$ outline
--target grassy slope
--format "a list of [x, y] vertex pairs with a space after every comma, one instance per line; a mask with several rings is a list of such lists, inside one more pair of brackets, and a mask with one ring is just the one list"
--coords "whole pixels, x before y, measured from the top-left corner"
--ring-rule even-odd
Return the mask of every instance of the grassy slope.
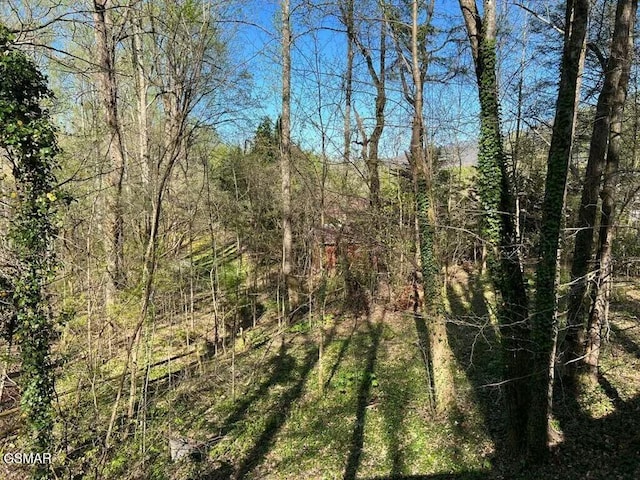
[[[195, 479], [261, 478], [276, 479], [363, 479], [386, 478], [466, 479], [479, 478], [527, 479], [640, 479], [640, 328], [638, 322], [640, 291], [629, 288], [617, 288], [610, 343], [602, 354], [602, 384], [577, 404], [558, 387], [555, 424], [564, 437], [555, 448], [550, 464], [535, 471], [510, 465], [502, 451], [500, 395], [500, 361], [494, 331], [487, 313], [483, 283], [456, 269], [446, 296], [450, 318], [449, 331], [458, 369], [456, 373], [458, 410], [449, 419], [437, 418], [431, 413], [423, 351], [419, 348], [425, 325], [408, 314], [378, 304], [367, 317], [334, 310], [323, 318], [306, 316], [280, 336], [273, 336], [274, 318], [266, 314], [256, 330], [247, 333], [245, 341], [238, 341], [235, 356], [228, 350], [200, 365], [190, 355], [173, 362], [171, 369], [155, 371], [149, 383], [146, 411], [140, 408], [136, 432], [118, 442], [101, 463], [100, 441], [115, 392], [108, 382], [92, 397], [85, 382], [82, 393], [61, 398], [68, 440], [73, 447], [59, 472], [76, 473], [78, 478], [95, 478], [97, 465], [102, 464], [101, 478]], [[160, 328], [154, 337], [165, 352], [178, 353], [184, 342], [178, 339], [180, 320]], [[187, 438], [198, 445], [198, 459], [169, 460], [169, 438]], [[324, 339], [323, 356], [319, 359], [320, 336]], [[207, 331], [207, 319], [201, 329], [197, 321], [195, 330]], [[72, 376], [79, 380], [81, 365]], [[72, 384], [70, 376], [63, 383]]]
[[[323, 326], [325, 347], [322, 359], [318, 359], [319, 326], [309, 329], [298, 326], [286, 333], [284, 346], [279, 339], [251, 353], [238, 362], [240, 382], [238, 397], [233, 401], [220, 381], [225, 374], [219, 368], [182, 385], [161, 403], [174, 414], [178, 412], [183, 435], [202, 441], [214, 436], [205, 449], [207, 457], [205, 461], [171, 467], [175, 475], [196, 478], [228, 478], [233, 474], [246, 478], [372, 478], [391, 475], [408, 475], [479, 470], [489, 465], [485, 458], [492, 450], [490, 439], [485, 435], [481, 416], [469, 401], [454, 422], [433, 418], [430, 413], [424, 363], [413, 317], [388, 311], [378, 305], [369, 317], [334, 314], [326, 319]], [[461, 388], [467, 395], [472, 391], [468, 388]], [[191, 390], [197, 381], [198, 391]]]

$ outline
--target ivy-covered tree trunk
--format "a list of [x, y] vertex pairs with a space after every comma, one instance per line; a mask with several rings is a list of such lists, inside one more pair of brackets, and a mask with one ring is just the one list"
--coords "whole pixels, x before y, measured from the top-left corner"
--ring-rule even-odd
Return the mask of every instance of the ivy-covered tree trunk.
[[[616, 20], [612, 38], [610, 58], [606, 61], [604, 82], [597, 104], [580, 206], [571, 273], [572, 285], [569, 296], [567, 323], [567, 331], [565, 342], [567, 353], [568, 378], [573, 386], [577, 385], [577, 377], [584, 353], [585, 338], [585, 317], [589, 270], [593, 252], [594, 229], [598, 211], [598, 198], [603, 170], [607, 161], [607, 149], [611, 149], [609, 137], [616, 127], [612, 126], [614, 109], [619, 108], [620, 101], [624, 104], [633, 50], [633, 30], [638, 0], [619, 0], [616, 11]], [[614, 122], [621, 122], [621, 110], [615, 110], [620, 116]], [[600, 285], [600, 278], [606, 278], [599, 275], [595, 285]], [[620, 145], [613, 145], [614, 153]], [[620, 140], [612, 136], [611, 142]], [[589, 334], [589, 342], [594, 341]]]
[[[22, 360], [21, 391], [21, 406], [27, 421], [33, 446], [40, 453], [52, 451], [54, 417], [51, 403], [54, 395], [54, 376], [50, 358], [51, 346], [55, 332], [55, 323], [47, 298], [47, 284], [52, 281], [55, 272], [54, 239], [57, 231], [54, 219], [59, 194], [56, 190], [55, 167], [58, 150], [55, 131], [47, 110], [41, 106], [41, 102], [52, 97], [45, 78], [28, 58], [12, 45], [12, 36], [4, 26], [0, 25], [0, 153], [10, 162], [15, 183], [10, 228], [8, 234], [11, 248], [17, 267], [16, 275], [12, 280], [12, 296], [16, 325], [6, 333], [19, 344]], [[47, 478], [46, 466], [36, 469], [35, 478]]]
[[548, 157], [540, 236], [538, 251], [539, 260], [536, 272], [536, 287], [535, 310], [532, 316], [531, 336], [533, 356], [533, 369], [531, 377], [531, 404], [528, 423], [528, 453], [531, 461], [539, 461], [548, 454], [548, 432], [552, 401], [553, 369], [557, 331], [557, 277], [560, 232], [563, 224], [567, 174], [572, 143], [576, 93], [580, 63], [581, 52], [585, 37], [589, 12], [589, 0], [567, 1], [564, 45], [561, 66], [561, 72], [552, 137]]
[[528, 315], [528, 299], [522, 271], [514, 218], [515, 208], [500, 128], [500, 113], [496, 72], [496, 1], [484, 0], [484, 18], [480, 17], [475, 0], [459, 0], [465, 22], [475, 63], [480, 103], [480, 133], [478, 159], [478, 187], [483, 207], [482, 231], [484, 239], [490, 244], [488, 263], [489, 275], [500, 296], [498, 316], [505, 367], [505, 400], [507, 415], [507, 440], [510, 450], [517, 455], [525, 452], [526, 439], [521, 433], [526, 430], [529, 404], [528, 385], [526, 379], [530, 364], [527, 323]]
[[424, 313], [429, 339], [429, 353], [432, 372], [432, 386], [437, 411], [444, 414], [449, 413], [455, 405], [455, 391], [452, 366], [453, 360], [446, 328], [446, 320], [443, 315], [441, 301], [441, 290], [439, 286], [439, 269], [437, 265], [435, 253], [435, 203], [433, 199], [433, 163], [431, 157], [427, 157], [424, 144], [423, 105], [424, 66], [420, 64], [420, 43], [418, 29], [418, 0], [412, 0], [412, 17], [411, 40], [412, 75], [414, 86], [412, 134], [411, 139], [410, 157], [414, 180], [421, 270], [424, 299]]

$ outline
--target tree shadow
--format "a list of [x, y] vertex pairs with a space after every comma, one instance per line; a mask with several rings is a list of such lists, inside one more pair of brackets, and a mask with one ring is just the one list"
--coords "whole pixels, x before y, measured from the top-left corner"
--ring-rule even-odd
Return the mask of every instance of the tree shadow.
[[360, 480], [472, 480], [489, 479], [504, 480], [575, 479], [608, 480], [613, 479], [634, 480], [640, 478], [640, 395], [628, 401], [620, 403], [614, 412], [604, 417], [595, 419], [583, 412], [577, 404], [565, 406], [557, 414], [562, 426], [564, 439], [553, 448], [549, 461], [534, 468], [522, 468], [515, 465], [504, 464], [490, 470], [422, 475], [397, 475], [365, 477]]
[[[553, 464], [570, 466], [573, 478], [588, 478], [598, 480], [617, 478], [630, 480], [640, 478], [640, 395], [624, 402], [615, 388], [609, 383], [604, 375], [600, 375], [600, 383], [616, 408], [614, 412], [601, 418], [594, 419], [579, 406], [575, 400], [567, 400], [568, 404], [556, 409], [558, 419], [563, 430], [564, 440], [553, 449]], [[551, 470], [553, 466], [547, 466], [546, 470]]]
[[233, 477], [235, 479], [242, 479], [256, 467], [257, 467], [271, 448], [275, 437], [284, 424], [294, 403], [301, 395], [309, 375], [314, 366], [317, 362], [318, 356], [315, 348], [309, 348], [301, 365], [297, 367], [293, 366], [288, 377], [295, 378], [293, 372], [299, 377], [292, 386], [281, 395], [273, 408], [273, 412], [267, 421], [262, 433], [255, 441], [253, 446], [245, 456], [238, 466]]
[[253, 403], [266, 395], [271, 388], [277, 385], [285, 384], [290, 381], [295, 371], [296, 363], [296, 359], [287, 353], [285, 344], [281, 344], [279, 353], [268, 362], [272, 365], [272, 373], [265, 381], [261, 382], [257, 389], [250, 393], [243, 395], [242, 399], [238, 402], [233, 410], [222, 423], [222, 427], [218, 429], [220, 437], [225, 436], [233, 430], [238, 422], [245, 418], [248, 411]]
[[[273, 360], [275, 365], [272, 375], [255, 390], [240, 401], [233, 411], [223, 422], [223, 427], [219, 429], [220, 437], [227, 435], [234, 429], [237, 423], [246, 418], [251, 405], [259, 399], [265, 396], [271, 388], [277, 385], [289, 385], [278, 396], [274, 404], [270, 408], [270, 414], [259, 436], [252, 442], [252, 446], [239, 462], [234, 467], [227, 463], [223, 463], [213, 470], [203, 474], [199, 478], [203, 480], [243, 479], [257, 467], [266, 456], [272, 447], [276, 436], [283, 426], [295, 402], [301, 397], [306, 383], [310, 374], [318, 360], [317, 348], [310, 342], [305, 342], [306, 354], [300, 363], [287, 350], [287, 344], [283, 340], [278, 354]], [[337, 327], [335, 323], [325, 340], [328, 344], [333, 340]]]
[[[212, 345], [208, 342], [205, 350], [196, 354], [199, 358], [173, 370], [169, 371], [163, 375], [146, 381], [148, 391], [146, 397], [147, 404], [151, 404], [155, 398], [159, 398], [165, 393], [174, 389], [186, 381], [193, 378], [198, 374], [202, 374], [202, 367], [213, 361], [224, 358], [220, 353], [216, 354]], [[278, 355], [268, 361], [267, 367], [271, 369], [272, 373], [270, 377], [258, 387], [257, 391], [244, 397], [243, 401], [238, 406], [237, 411], [248, 409], [252, 402], [274, 385], [282, 381], [283, 372], [286, 372], [286, 364], [287, 358], [282, 358]], [[247, 350], [235, 354], [236, 361], [248, 356], [251, 352]], [[269, 348], [268, 341], [252, 346], [253, 351], [264, 347]], [[173, 357], [173, 360], [194, 354], [194, 352], [190, 352]], [[141, 376], [140, 383], [145, 384], [144, 376]], [[165, 362], [163, 361], [147, 368], [151, 368]], [[204, 387], [206, 382], [202, 382]]]
[[479, 275], [470, 274], [467, 283], [457, 282], [462, 291], [459, 295], [453, 288], [447, 288], [447, 297], [451, 310], [451, 317], [447, 323], [447, 331], [451, 349], [458, 364], [464, 371], [473, 388], [475, 402], [483, 417], [485, 429], [488, 433], [495, 447], [494, 458], [500, 460], [506, 459], [504, 434], [505, 420], [503, 413], [501, 391], [497, 388], [491, 388], [487, 386], [499, 382], [502, 376], [502, 356], [495, 326], [491, 323], [489, 311], [483, 292], [485, 287]]
[[615, 343], [619, 344], [627, 353], [634, 356], [640, 360], [640, 347], [624, 330], [612, 323], [610, 323], [611, 330], [615, 337]]
[[434, 411], [434, 396], [432, 379], [434, 378], [433, 374], [432, 365], [429, 359], [429, 338], [427, 325], [421, 313], [414, 309], [413, 317], [418, 339], [418, 346], [420, 350], [425, 370], [426, 385], [429, 393], [430, 409]]
[[[404, 451], [400, 448], [402, 435], [406, 433], [406, 429], [403, 424], [406, 408], [411, 399], [408, 391], [400, 392], [403, 394], [391, 396], [392, 388], [385, 390], [386, 395], [383, 402], [381, 402], [381, 408], [386, 430], [388, 451], [387, 455], [391, 462], [391, 476], [399, 475], [402, 471], [404, 467]], [[400, 379], [406, 372], [403, 365], [400, 365], [397, 372], [394, 371], [394, 378]]]
[[330, 371], [324, 384], [324, 389], [328, 388], [343, 359], [357, 329], [358, 323], [358, 318], [356, 317], [353, 323], [353, 327], [347, 339], [342, 342], [338, 355]]
[[640, 316], [640, 301], [632, 298], [628, 295], [626, 295], [622, 298], [617, 298], [611, 301], [612, 305], [618, 313], [626, 317], [637, 320]]
[[624, 400], [620, 396], [617, 390], [602, 373], [601, 371], [598, 371], [598, 382], [601, 387], [616, 409], [624, 408], [625, 405]]
[[375, 325], [372, 325], [372, 316], [370, 313], [366, 320], [371, 340], [366, 356], [366, 363], [363, 376], [358, 389], [356, 405], [356, 419], [351, 439], [351, 444], [343, 478], [346, 480], [354, 480], [359, 467], [364, 443], [364, 431], [366, 420], [366, 410], [369, 405], [372, 385], [382, 330], [382, 319], [378, 320]]

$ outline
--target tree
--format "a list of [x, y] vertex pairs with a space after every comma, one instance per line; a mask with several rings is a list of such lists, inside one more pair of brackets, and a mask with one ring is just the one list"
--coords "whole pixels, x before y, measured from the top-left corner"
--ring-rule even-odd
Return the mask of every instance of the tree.
[[[21, 378], [22, 384], [21, 406], [27, 419], [33, 445], [39, 452], [52, 451], [54, 413], [51, 404], [54, 398], [54, 374], [50, 356], [56, 325], [47, 297], [47, 284], [53, 279], [55, 272], [54, 240], [57, 232], [55, 215], [61, 194], [58, 190], [55, 173], [57, 166], [56, 156], [59, 152], [55, 130], [48, 111], [42, 104], [53, 97], [46, 80], [32, 61], [12, 45], [13, 37], [4, 25], [0, 24], [0, 147], [11, 166], [15, 184], [13, 215], [8, 234], [16, 268], [11, 287], [15, 324], [6, 331], [9, 341], [14, 334], [21, 351], [23, 373]], [[36, 471], [36, 477], [47, 477], [47, 472], [43, 466]]]
[[138, 349], [141, 339], [142, 327], [153, 320], [152, 303], [159, 252], [163, 233], [163, 215], [165, 199], [170, 187], [176, 165], [186, 162], [190, 144], [200, 123], [195, 119], [196, 106], [205, 107], [200, 110], [213, 117], [215, 113], [211, 102], [227, 74], [223, 68], [212, 68], [213, 63], [218, 67], [224, 65], [226, 51], [220, 44], [217, 30], [212, 19], [213, 12], [195, 7], [193, 3], [154, 2], [147, 4], [148, 14], [144, 19], [150, 28], [144, 28], [147, 50], [137, 51], [154, 66], [144, 70], [153, 73], [148, 83], [155, 92], [154, 101], [156, 124], [158, 134], [149, 150], [152, 176], [150, 183], [150, 226], [144, 249], [140, 280], [141, 300], [139, 315], [125, 346], [125, 365], [119, 376], [119, 384], [104, 442], [109, 447], [127, 372], [131, 373], [127, 417], [134, 418], [137, 394], [138, 366]]
[[[615, 25], [611, 41], [611, 53], [604, 66], [604, 83], [598, 98], [581, 198], [571, 272], [571, 288], [568, 302], [566, 345], [568, 352], [568, 377], [575, 387], [579, 386], [580, 365], [589, 365], [591, 376], [596, 373], [599, 344], [599, 327], [601, 314], [590, 315], [589, 339], [585, 335], [585, 318], [589, 280], [589, 268], [593, 255], [593, 246], [598, 213], [598, 197], [605, 166], [610, 165], [601, 195], [603, 199], [601, 226], [601, 231], [600, 249], [611, 242], [605, 238], [611, 234], [615, 173], [619, 159], [622, 108], [626, 99], [626, 92], [633, 52], [633, 23], [637, 6], [637, 1], [620, 0], [617, 7]], [[606, 282], [601, 281], [609, 276], [605, 270], [611, 267], [605, 252], [600, 251], [596, 264], [595, 297], [600, 299], [592, 306], [594, 312], [605, 312], [603, 293]], [[585, 358], [585, 341], [590, 354]], [[611, 153], [613, 164], [609, 163]]]
[[99, 89], [104, 111], [107, 128], [107, 135], [106, 142], [109, 162], [107, 179], [108, 187], [104, 209], [105, 248], [107, 264], [106, 303], [107, 307], [113, 304], [115, 293], [125, 285], [124, 256], [124, 241], [122, 195], [125, 164], [125, 153], [124, 142], [118, 112], [118, 90], [116, 76], [116, 39], [111, 18], [111, 2], [107, 0], [93, 0], [94, 9], [93, 16], [99, 70]]
[[292, 38], [290, 22], [290, 0], [282, 0], [281, 4], [282, 12], [282, 58], [283, 62], [282, 73], [282, 111], [280, 121], [280, 153], [282, 192], [282, 278], [284, 287], [282, 291], [284, 309], [283, 316], [287, 321], [290, 311], [290, 303], [293, 297], [292, 282], [292, 261], [293, 250], [292, 227], [291, 186], [291, 116], [290, 112], [291, 104], [291, 42]]
[[521, 433], [526, 429], [529, 402], [526, 375], [529, 363], [526, 324], [528, 316], [528, 300], [522, 270], [514, 220], [515, 207], [500, 127], [500, 109], [496, 71], [496, 1], [484, 0], [484, 18], [480, 16], [475, 0], [460, 0], [460, 5], [465, 22], [475, 67], [480, 105], [480, 133], [478, 159], [478, 188], [483, 208], [482, 231], [484, 239], [491, 247], [488, 263], [491, 279], [500, 295], [500, 301], [498, 314], [505, 363], [506, 391], [505, 399], [508, 423], [507, 432], [508, 443], [512, 451], [519, 454], [524, 453], [525, 441]]
[[[364, 123], [356, 111], [356, 119], [361, 139], [362, 153], [367, 170], [368, 178], [370, 205], [378, 215], [381, 207], [380, 193], [379, 162], [379, 150], [380, 142], [385, 126], [385, 109], [387, 101], [386, 88], [386, 34], [387, 26], [384, 20], [379, 21], [380, 29], [378, 59], [377, 71], [374, 62], [374, 56], [371, 50], [360, 37], [355, 25], [353, 0], [349, 0], [340, 4], [341, 20], [346, 28], [348, 40], [348, 65], [353, 62], [353, 46], [357, 47], [365, 61], [369, 75], [375, 89], [375, 125], [371, 134], [367, 135]], [[350, 109], [351, 89], [348, 85], [349, 105]], [[351, 67], [348, 66], [347, 74], [350, 75]]]
[[527, 451], [531, 460], [538, 461], [544, 458], [548, 452], [548, 432], [552, 401], [553, 373], [557, 332], [557, 281], [559, 242], [565, 202], [568, 167], [573, 138], [577, 84], [579, 74], [581, 54], [585, 38], [589, 13], [589, 0], [571, 0], [566, 3], [564, 46], [560, 68], [560, 78], [551, 143], [548, 155], [544, 197], [542, 209], [542, 220], [538, 250], [539, 261], [536, 270], [535, 283], [536, 287], [535, 308], [531, 320], [531, 345], [533, 352], [532, 372], [530, 380], [531, 390], [531, 401], [527, 429]]
[[[412, 118], [410, 147], [408, 157], [412, 173], [416, 214], [416, 234], [419, 247], [420, 267], [422, 275], [422, 287], [425, 300], [423, 318], [427, 320], [428, 345], [423, 346], [428, 349], [430, 366], [434, 377], [430, 379], [434, 397], [436, 410], [442, 413], [449, 413], [455, 405], [455, 391], [452, 366], [453, 361], [446, 328], [446, 320], [443, 314], [438, 262], [436, 255], [435, 244], [436, 205], [434, 195], [434, 164], [432, 152], [425, 144], [425, 129], [423, 116], [424, 86], [431, 53], [427, 50], [435, 4], [433, 0], [424, 3], [418, 0], [413, 0], [407, 5], [410, 9], [410, 21], [408, 25], [400, 20], [400, 12], [389, 5], [385, 7], [389, 15], [388, 21], [402, 66], [401, 74], [404, 97], [411, 108]], [[419, 24], [420, 8], [425, 7], [426, 17], [424, 24]], [[411, 76], [411, 89], [405, 78], [405, 69]], [[405, 49], [409, 51], [409, 58], [404, 54]]]
[[278, 139], [274, 130], [273, 123], [269, 117], [264, 117], [261, 121], [256, 129], [253, 141], [251, 152], [257, 155], [262, 161], [270, 163], [275, 162], [277, 155], [277, 147]]
[[638, 0], [618, 0], [611, 53], [607, 66], [612, 71], [611, 76], [617, 76], [618, 80], [610, 99], [610, 123], [603, 184], [601, 192], [602, 204], [593, 288], [591, 295], [591, 305], [588, 319], [585, 343], [584, 362], [587, 377], [592, 384], [598, 381], [598, 366], [601, 347], [601, 332], [608, 319], [609, 303], [613, 273], [612, 258], [612, 245], [615, 233], [615, 214], [619, 176], [619, 168], [623, 150], [622, 132], [623, 128], [623, 115], [633, 55], [633, 42]]

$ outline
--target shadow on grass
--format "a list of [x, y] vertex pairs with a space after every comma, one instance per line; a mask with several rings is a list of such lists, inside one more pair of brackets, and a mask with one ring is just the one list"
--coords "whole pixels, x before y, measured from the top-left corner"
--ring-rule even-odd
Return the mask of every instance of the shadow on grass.
[[[386, 394], [383, 402], [380, 403], [386, 431], [388, 452], [387, 456], [391, 461], [391, 476], [397, 476], [403, 471], [405, 464], [405, 453], [401, 447], [401, 440], [406, 433], [406, 428], [403, 423], [405, 416], [407, 407], [411, 400], [411, 392], [399, 390], [392, 397], [392, 389], [390, 388], [385, 391]], [[406, 373], [404, 365], [400, 365], [397, 372], [392, 376], [401, 380]]]
[[487, 478], [487, 472], [464, 472], [456, 474], [443, 474], [421, 475], [397, 475], [373, 477], [365, 477], [360, 480], [478, 480]]
[[627, 353], [636, 357], [640, 359], [640, 347], [624, 330], [612, 323], [610, 323], [611, 330], [615, 337], [612, 341], [612, 343], [616, 343], [620, 345]]
[[[495, 457], [497, 461], [493, 470], [485, 472], [472, 472], [455, 475], [442, 475], [388, 478], [462, 479], [469, 478], [499, 478], [518, 480], [585, 478], [600, 480], [615, 478], [630, 480], [640, 479], [640, 397], [624, 402], [617, 390], [604, 375], [599, 375], [599, 383], [617, 410], [606, 417], [595, 419], [582, 410], [575, 398], [565, 395], [560, 402], [554, 403], [554, 412], [560, 423], [564, 437], [552, 450], [550, 461], [536, 468], [526, 468], [509, 462], [504, 441], [504, 430], [505, 420], [498, 405], [502, 402], [500, 390], [483, 387], [500, 379], [502, 357], [495, 330], [487, 321], [487, 310], [482, 293], [483, 289], [480, 277], [470, 277], [469, 285], [461, 285], [463, 291], [457, 294], [452, 288], [447, 292], [454, 322], [448, 322], [449, 339], [454, 354], [460, 365], [464, 367], [468, 378], [474, 386], [477, 402], [485, 419], [485, 424], [496, 448]], [[617, 343], [629, 354], [640, 359], [640, 347], [629, 334], [612, 324], [613, 337], [612, 342]], [[628, 311], [639, 306], [624, 304]], [[557, 394], [562, 385], [557, 382]]]
[[[340, 349], [336, 360], [333, 365], [329, 374], [324, 384], [324, 389], [328, 388], [345, 355], [352, 340], [353, 336], [357, 329], [358, 323], [358, 318], [356, 317], [353, 323], [353, 327], [347, 339], [342, 341]], [[330, 342], [325, 342], [328, 344]]]
[[418, 340], [418, 345], [422, 358], [425, 371], [426, 386], [429, 393], [430, 410], [434, 412], [434, 396], [432, 378], [433, 380], [433, 372], [431, 363], [429, 360], [429, 337], [426, 322], [421, 314], [415, 307], [413, 316]]
[[[277, 385], [287, 385], [286, 389], [279, 394], [274, 403], [269, 409], [270, 414], [260, 434], [255, 439], [252, 446], [234, 468], [228, 463], [224, 463], [214, 470], [202, 475], [201, 480], [243, 479], [261, 463], [273, 446], [274, 439], [284, 424], [292, 407], [301, 396], [308, 378], [318, 360], [316, 345], [305, 344], [306, 352], [302, 361], [298, 362], [287, 350], [287, 345], [283, 341], [277, 356], [273, 359], [274, 367], [271, 376], [255, 390], [238, 403], [233, 412], [226, 418], [220, 431], [221, 437], [229, 434], [235, 427], [237, 423], [246, 418], [251, 405], [262, 397], [266, 396], [271, 388]], [[330, 343], [335, 336], [337, 325], [334, 325], [326, 337], [326, 344]]]
[[[457, 282], [462, 291], [459, 295], [454, 288], [447, 288], [447, 299], [451, 308], [451, 320], [447, 322], [447, 332], [452, 351], [458, 364], [464, 371], [474, 390], [474, 397], [483, 417], [485, 427], [495, 446], [495, 458], [504, 460], [504, 420], [501, 406], [502, 398], [498, 389], [491, 389], [485, 386], [501, 379], [501, 354], [495, 328], [490, 321], [489, 311], [484, 296], [485, 285], [479, 275], [470, 273], [467, 284]], [[450, 477], [454, 478], [467, 478], [465, 477]]]
[[372, 324], [373, 317], [369, 314], [367, 317], [367, 324], [371, 338], [371, 343], [369, 346], [366, 357], [366, 364], [362, 379], [358, 389], [356, 409], [356, 419], [351, 439], [351, 444], [343, 478], [346, 480], [352, 480], [356, 478], [356, 474], [360, 463], [362, 451], [364, 444], [364, 431], [366, 420], [366, 410], [369, 403], [374, 372], [375, 368], [382, 329], [383, 312], [381, 319], [376, 320], [376, 325]]
[[621, 298], [617, 298], [611, 301], [612, 306], [618, 313], [625, 317], [632, 319], [640, 317], [640, 301], [636, 299], [631, 298], [627, 294]]
[[267, 421], [262, 433], [255, 441], [253, 446], [240, 463], [235, 472], [234, 479], [242, 479], [256, 467], [261, 462], [272, 447], [274, 438], [282, 427], [287, 418], [290, 411], [295, 402], [301, 395], [305, 384], [311, 371], [316, 363], [318, 358], [315, 348], [309, 348], [301, 365], [292, 367], [288, 376], [292, 378], [298, 377], [294, 384], [279, 397], [276, 404], [272, 409], [272, 413]]
[[549, 461], [542, 465], [525, 468], [505, 464], [488, 471], [471, 471], [452, 474], [408, 475], [397, 475], [364, 477], [360, 480], [478, 480], [482, 479], [509, 480], [554, 480], [575, 479], [608, 480], [612, 479], [635, 480], [640, 479], [640, 395], [623, 403], [611, 414], [602, 418], [594, 419], [581, 411], [577, 404], [566, 406], [558, 414], [564, 434], [564, 440], [553, 448]]
[[617, 390], [599, 370], [598, 375], [598, 382], [601, 387], [616, 409], [624, 408], [625, 405], [624, 401], [620, 396]]
[[[564, 441], [553, 450], [553, 458], [555, 466], [559, 465], [566, 469], [565, 476], [560, 478], [588, 478], [598, 480], [618, 479], [633, 480], [640, 478], [640, 395], [626, 402], [621, 399], [616, 390], [607, 380], [605, 376], [600, 375], [600, 383], [616, 407], [614, 412], [604, 417], [595, 419], [582, 410], [576, 401], [568, 402], [557, 409], [557, 413], [564, 435]], [[554, 466], [548, 465], [545, 469], [552, 472]], [[571, 475], [567, 475], [570, 468]]]

